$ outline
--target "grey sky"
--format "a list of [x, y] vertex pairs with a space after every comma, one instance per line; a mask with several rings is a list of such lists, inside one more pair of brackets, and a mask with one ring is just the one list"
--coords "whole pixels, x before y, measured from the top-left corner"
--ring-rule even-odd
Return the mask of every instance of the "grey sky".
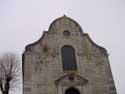
[[124, 55], [125, 49], [125, 42], [124, 44], [125, 38], [125, 0], [0, 0], [0, 44], [1, 42], [0, 48], [0, 52], [11, 51], [17, 52], [21, 55], [26, 45], [33, 42], [37, 40], [41, 37], [42, 33], [42, 31], [46, 30], [47, 31], [49, 26], [52, 21], [59, 17], [64, 15], [65, 14], [69, 17], [70, 17], [77, 21], [81, 26], [84, 32], [89, 33], [90, 36], [92, 40], [93, 40], [98, 44], [106, 48], [108, 51], [110, 55], [109, 57], [112, 70], [115, 82], [117, 88], [118, 94], [125, 94], [125, 77], [124, 73], [125, 69], [125, 53]]

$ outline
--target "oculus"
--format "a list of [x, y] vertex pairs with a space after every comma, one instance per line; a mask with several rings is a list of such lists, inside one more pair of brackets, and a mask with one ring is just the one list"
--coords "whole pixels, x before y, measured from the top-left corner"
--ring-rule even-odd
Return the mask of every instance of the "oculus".
[[66, 29], [63, 33], [63, 35], [68, 37], [69, 35], [70, 37], [70, 32], [67, 30]]

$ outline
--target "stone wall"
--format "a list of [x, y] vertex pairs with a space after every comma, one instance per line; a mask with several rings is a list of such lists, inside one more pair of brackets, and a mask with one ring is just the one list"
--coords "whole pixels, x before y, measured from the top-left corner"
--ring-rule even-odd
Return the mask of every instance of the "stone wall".
[[[78, 23], [77, 23], [73, 20], [72, 19], [65, 16], [57, 19], [50, 25], [49, 30], [44, 32], [42, 37], [36, 42], [32, 44], [27, 45], [24, 52], [23, 63], [23, 68], [24, 72], [23, 73], [24, 77], [23, 81], [24, 83], [23, 94], [64, 94], [65, 90], [60, 88], [61, 86], [56, 85], [55, 81], [61, 77], [62, 76], [70, 73], [74, 73], [79, 75], [84, 78], [88, 80], [87, 84], [80, 86], [72, 86], [78, 88], [82, 88], [81, 90], [79, 89], [81, 94], [116, 94], [116, 90], [114, 84], [112, 75], [109, 64], [107, 51], [102, 47], [99, 46], [92, 41], [88, 35], [88, 34], [84, 33]], [[64, 45], [68, 45], [72, 46], [75, 50], [76, 61], [78, 70], [76, 71], [63, 71], [62, 61], [61, 54], [61, 49]], [[64, 31], [68, 31], [69, 33], [70, 34], [66, 35], [65, 36]], [[71, 87], [70, 85], [63, 87], [66, 88]]]

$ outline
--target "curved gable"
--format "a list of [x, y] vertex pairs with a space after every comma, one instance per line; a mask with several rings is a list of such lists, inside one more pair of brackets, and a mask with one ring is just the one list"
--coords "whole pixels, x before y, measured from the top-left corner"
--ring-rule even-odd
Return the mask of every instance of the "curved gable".
[[70, 18], [64, 15], [63, 17], [58, 18], [51, 23], [49, 27], [49, 31], [52, 32], [59, 32], [63, 31], [62, 28], [69, 30], [72, 30], [72, 33], [74, 31], [75, 32], [79, 32], [83, 33], [83, 31], [81, 27], [77, 22]]

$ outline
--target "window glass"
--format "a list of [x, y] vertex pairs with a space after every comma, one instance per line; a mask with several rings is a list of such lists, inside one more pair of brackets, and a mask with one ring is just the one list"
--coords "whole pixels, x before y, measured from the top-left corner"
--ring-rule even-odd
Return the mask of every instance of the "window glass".
[[68, 45], [64, 45], [66, 46], [63, 46], [61, 50], [62, 56], [63, 71], [64, 70], [77, 70], [76, 60], [75, 55], [75, 51], [73, 47]]

